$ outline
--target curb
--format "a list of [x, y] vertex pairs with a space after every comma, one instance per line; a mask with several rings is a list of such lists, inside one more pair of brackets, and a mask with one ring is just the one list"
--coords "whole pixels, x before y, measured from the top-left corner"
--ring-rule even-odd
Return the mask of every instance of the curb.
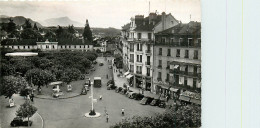
[[55, 100], [63, 99], [67, 99], [77, 97], [82, 95], [80, 94], [76, 94], [78, 95], [68, 97], [58, 98], [46, 98], [35, 96], [35, 98], [42, 99]]
[[37, 112], [36, 112], [40, 117], [42, 121], [42, 127], [40, 128], [44, 128], [44, 120], [41, 115]]

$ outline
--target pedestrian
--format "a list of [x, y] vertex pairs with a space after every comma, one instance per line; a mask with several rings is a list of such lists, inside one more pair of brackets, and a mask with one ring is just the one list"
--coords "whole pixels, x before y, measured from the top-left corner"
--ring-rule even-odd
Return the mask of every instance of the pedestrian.
[[109, 117], [108, 113], [107, 115], [106, 113], [106, 120], [108, 124]]
[[100, 95], [99, 99], [102, 100], [102, 95]]
[[122, 116], [124, 116], [124, 108], [122, 108], [121, 113], [122, 111]]
[[32, 93], [30, 97], [31, 101], [34, 102], [34, 94]]

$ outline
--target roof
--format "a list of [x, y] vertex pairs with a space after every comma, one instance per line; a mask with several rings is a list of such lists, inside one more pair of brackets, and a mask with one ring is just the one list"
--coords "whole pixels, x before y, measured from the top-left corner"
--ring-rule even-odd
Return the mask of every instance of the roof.
[[37, 39], [21, 39], [23, 40], [15, 39], [5, 39], [7, 40], [3, 40], [1, 43], [1, 45], [36, 45]]
[[186, 24], [180, 23], [179, 24], [175, 26], [160, 32], [155, 35], [166, 34], [171, 34], [182, 35], [191, 34], [195, 35], [193, 34], [200, 35], [201, 33], [201, 24], [200, 22], [196, 22], [192, 21]]
[[[156, 24], [160, 22], [161, 20], [161, 15], [157, 15], [156, 18], [152, 19], [150, 23], [149, 22], [149, 17], [144, 18], [143, 21], [137, 22], [136, 23], [136, 28], [133, 30], [138, 31], [152, 31]], [[154, 22], [156, 23], [153, 23]]]

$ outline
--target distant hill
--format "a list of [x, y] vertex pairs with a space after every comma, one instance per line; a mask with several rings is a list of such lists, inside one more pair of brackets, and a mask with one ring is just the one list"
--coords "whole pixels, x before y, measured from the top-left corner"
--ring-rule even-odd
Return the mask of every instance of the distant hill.
[[80, 23], [81, 22], [74, 21], [67, 17], [61, 17], [57, 18], [53, 18], [42, 21], [39, 22], [45, 26], [58, 26], [58, 25], [62, 26], [66, 26], [74, 24], [73, 25], [73, 26], [78, 27], [84, 27], [84, 24]]
[[[9, 18], [11, 18], [14, 22], [15, 24], [20, 26], [24, 24], [26, 19], [28, 19], [22, 16], [19, 16], [11, 17], [4, 15], [0, 15], [0, 23], [8, 23], [9, 22]], [[37, 26], [41, 28], [44, 27], [39, 23], [37, 22], [32, 20], [32, 19], [29, 18], [30, 23], [31, 23], [33, 26], [35, 22]]]

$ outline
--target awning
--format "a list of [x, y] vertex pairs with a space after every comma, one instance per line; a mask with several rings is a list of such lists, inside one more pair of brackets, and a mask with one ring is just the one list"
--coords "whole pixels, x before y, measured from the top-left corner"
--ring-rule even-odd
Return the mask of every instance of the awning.
[[169, 87], [163, 85], [159, 85], [160, 87], [164, 89], [168, 89]]
[[185, 101], [189, 102], [190, 100], [190, 98], [182, 95], [180, 95], [179, 100]]
[[126, 72], [125, 71], [124, 76], [126, 76], [131, 72]]
[[190, 102], [196, 104], [201, 105], [201, 100], [191, 98]]
[[57, 82], [52, 82], [48, 85], [59, 85], [63, 83], [62, 81], [55, 81]]
[[134, 76], [131, 74], [130, 74], [125, 77], [128, 79], [129, 79]]
[[170, 88], [170, 91], [177, 92], [179, 89], [174, 88]]
[[174, 69], [176, 69], [180, 66], [178, 65], [176, 65], [175, 64]]

